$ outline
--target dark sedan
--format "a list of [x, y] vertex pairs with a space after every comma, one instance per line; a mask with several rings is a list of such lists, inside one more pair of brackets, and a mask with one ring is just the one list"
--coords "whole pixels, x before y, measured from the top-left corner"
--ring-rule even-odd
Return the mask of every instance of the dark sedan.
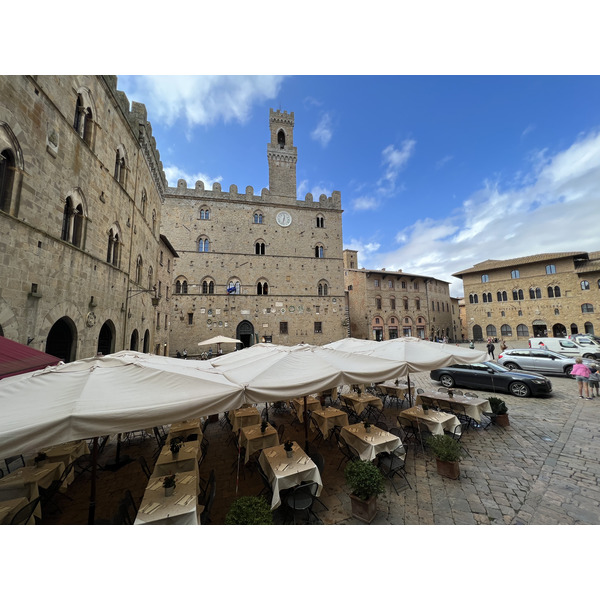
[[508, 393], [521, 397], [526, 397], [532, 395], [548, 395], [552, 390], [552, 385], [550, 379], [538, 374], [512, 371], [492, 362], [484, 362], [472, 364], [456, 364], [449, 367], [442, 368], [431, 371], [430, 376], [433, 380], [439, 381], [445, 388], [462, 387]]

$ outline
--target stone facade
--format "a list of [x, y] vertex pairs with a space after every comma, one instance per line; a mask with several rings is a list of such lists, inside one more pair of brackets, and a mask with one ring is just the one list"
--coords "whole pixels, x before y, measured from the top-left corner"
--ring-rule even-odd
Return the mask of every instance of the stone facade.
[[0, 76], [0, 249], [3, 257], [0, 272], [0, 334], [55, 355], [67, 361], [128, 348], [133, 343], [149, 352], [154, 346], [154, 327], [157, 309], [152, 303], [152, 290], [157, 281], [161, 208], [161, 198], [166, 182], [144, 106], [134, 102], [131, 110], [126, 96], [116, 89], [116, 77], [78, 76]]
[[424, 339], [440, 339], [446, 336], [451, 340], [455, 339], [459, 324], [457, 303], [451, 301], [448, 283], [435, 278], [397, 271], [358, 269], [358, 252], [353, 250], [344, 250], [344, 277], [346, 286], [350, 329], [350, 336], [361, 339], [388, 339], [407, 336], [420, 337]]
[[600, 252], [563, 252], [541, 254], [505, 260], [488, 260], [453, 275], [463, 280], [464, 287], [467, 334], [470, 339], [480, 340], [489, 337], [503, 338], [507, 340], [534, 337], [557, 337], [575, 333], [599, 333], [600, 323], [597, 312], [600, 305]]
[[190, 357], [209, 348], [198, 348], [198, 342], [219, 335], [241, 339], [246, 346], [262, 340], [289, 345], [300, 343], [323, 344], [344, 337], [345, 302], [342, 257], [342, 216], [340, 192], [334, 191], [330, 197], [323, 195], [316, 201], [308, 193], [303, 201], [296, 198], [296, 170], [297, 150], [293, 145], [294, 113], [270, 110], [268, 141], [269, 186], [256, 195], [250, 186], [241, 194], [234, 184], [225, 192], [217, 182], [210, 191], [199, 180], [191, 190], [183, 179], [166, 191], [163, 208], [163, 230], [179, 256], [174, 262], [174, 311], [171, 326], [174, 351], [186, 349]]

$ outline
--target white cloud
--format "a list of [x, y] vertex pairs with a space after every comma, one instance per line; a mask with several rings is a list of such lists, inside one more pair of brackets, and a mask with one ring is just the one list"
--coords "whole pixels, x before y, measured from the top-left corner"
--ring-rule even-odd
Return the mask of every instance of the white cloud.
[[526, 136], [530, 133], [535, 130], [535, 125], [531, 124], [527, 126], [521, 134], [521, 137], [525, 137]]
[[278, 94], [283, 77], [279, 76], [231, 76], [212, 75], [208, 76], [151, 76], [119, 77], [119, 86], [131, 101], [143, 97], [152, 121], [163, 121], [168, 127], [181, 118], [185, 119], [190, 126], [211, 124], [220, 120], [227, 122], [234, 120], [243, 122], [247, 120], [254, 103], [273, 98]]
[[321, 118], [315, 129], [310, 134], [312, 139], [317, 141], [324, 147], [326, 147], [330, 141], [332, 137], [332, 129], [331, 118], [329, 113], [324, 113]]
[[199, 172], [195, 174], [189, 174], [178, 167], [174, 165], [164, 166], [164, 172], [170, 187], [176, 187], [179, 179], [184, 179], [189, 187], [194, 188], [197, 181], [203, 181], [205, 189], [210, 190], [215, 182], [221, 183], [222, 179], [222, 176], [212, 177], [206, 174]]
[[302, 180], [297, 187], [297, 198], [304, 200], [307, 193], [311, 193], [313, 197], [313, 200], [318, 200], [321, 194], [325, 194], [327, 197], [331, 196], [330, 188], [325, 187], [325, 185], [321, 184], [310, 187], [308, 180]]
[[[395, 240], [399, 247], [381, 252], [370, 251], [361, 261], [369, 268], [401, 269], [407, 272], [429, 275], [451, 282], [451, 295], [462, 295], [462, 281], [451, 277], [452, 273], [465, 269], [487, 259], [505, 259], [547, 252], [600, 250], [596, 224], [600, 218], [600, 133], [595, 132], [578, 140], [565, 150], [552, 155], [545, 149], [520, 181], [525, 183], [508, 185], [501, 181], [485, 181], [481, 188], [464, 201], [461, 208], [450, 215], [420, 220], [397, 233]], [[360, 246], [361, 240], [352, 240], [354, 246]]]
[[414, 152], [416, 141], [411, 139], [407, 139], [402, 142], [400, 150], [393, 145], [389, 145], [382, 151], [383, 161], [385, 168], [385, 172], [382, 178], [378, 181], [379, 191], [384, 194], [390, 194], [396, 191], [396, 181], [400, 172]]
[[354, 238], [350, 240], [349, 244], [345, 244], [346, 248], [354, 250], [358, 252], [358, 260], [361, 268], [365, 266], [365, 261], [369, 262], [371, 256], [376, 253], [379, 249], [381, 245], [376, 242], [364, 242], [360, 240]]
[[376, 208], [380, 205], [379, 201], [375, 198], [371, 196], [362, 196], [357, 198], [352, 201], [352, 208], [356, 211], [368, 210], [372, 210]]
[[435, 167], [437, 171], [438, 170], [444, 167], [446, 163], [447, 163], [453, 159], [453, 155], [446, 155], [436, 163]]

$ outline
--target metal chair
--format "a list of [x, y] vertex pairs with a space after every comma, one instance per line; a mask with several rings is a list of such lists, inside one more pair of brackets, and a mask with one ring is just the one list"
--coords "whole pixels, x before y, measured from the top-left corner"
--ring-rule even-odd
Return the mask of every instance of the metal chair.
[[259, 492], [258, 496], [263, 496], [270, 505], [272, 501], [272, 497], [273, 493], [271, 484], [266, 474], [260, 464], [259, 462], [257, 468], [263, 484], [263, 488]]
[[376, 427], [383, 430], [384, 431], [388, 431], [388, 426], [386, 422], [381, 421], [377, 421], [375, 424]]
[[387, 478], [398, 495], [400, 494], [394, 483], [393, 478], [397, 475], [401, 475], [410, 489], [412, 488], [406, 476], [405, 469], [405, 462], [404, 458], [393, 453], [384, 452], [377, 455], [377, 466], [382, 474]]
[[198, 466], [200, 469], [200, 467], [206, 458], [209, 446], [209, 442], [207, 438], [204, 437], [201, 442], [200, 446], [201, 450], [201, 455], [199, 459], [198, 460]]
[[[26, 466], [25, 463], [24, 458], [22, 454], [18, 455], [16, 455], [5, 459], [6, 468], [8, 473], [11, 473], [11, 466], [20, 461], [21, 462], [21, 466]], [[14, 466], [13, 468], [12, 470], [14, 470]]]
[[345, 462], [352, 461], [356, 460], [355, 456], [352, 452], [346, 441], [342, 438], [339, 432], [334, 430], [334, 435], [339, 449], [342, 454], [342, 457], [338, 465], [337, 470], [339, 470], [340, 466]]
[[215, 480], [215, 474], [214, 469], [211, 469], [207, 481], [200, 477], [199, 482], [200, 492], [198, 496], [198, 505], [205, 505], [208, 499], [208, 492], [210, 488]]
[[0, 467], [0, 479], [4, 477], [4, 472]]
[[25, 525], [29, 522], [32, 517], [34, 512], [38, 505], [41, 500], [40, 495], [33, 500], [28, 503], [23, 507], [15, 514], [11, 520], [10, 525]]
[[124, 492], [119, 504], [117, 515], [115, 519], [117, 522], [114, 524], [133, 525], [138, 511], [129, 488], [124, 491]]
[[204, 509], [201, 515], [201, 524], [204, 525], [210, 524], [212, 520], [211, 517], [212, 507], [214, 503], [216, 492], [216, 480], [213, 478], [209, 483], [209, 484], [206, 496], [206, 500], [204, 504]]
[[293, 520], [296, 525], [296, 515], [299, 513], [307, 513], [307, 520], [310, 524], [310, 517], [312, 516], [319, 521], [320, 521], [317, 515], [313, 512], [312, 508], [316, 498], [316, 494], [318, 490], [318, 484], [314, 482], [301, 484], [292, 489], [286, 500], [287, 507], [293, 511]]
[[[324, 458], [322, 454], [314, 452], [308, 454], [310, 459], [314, 462], [318, 469], [321, 476], [323, 472], [324, 466]], [[326, 510], [330, 510], [318, 496], [314, 499], [321, 504]]]
[[474, 398], [478, 398], [479, 397], [476, 393], [472, 392], [465, 392], [464, 395], [466, 397]]
[[278, 438], [280, 443], [282, 443], [284, 440], [285, 426], [282, 422], [277, 428]]
[[[461, 443], [462, 439], [463, 431], [461, 425], [457, 425], [454, 430], [453, 432], [447, 432], [446, 430], [445, 434], [448, 435]], [[473, 457], [472, 456], [469, 451], [465, 446], [461, 444], [461, 450], [465, 452], [469, 457]]]
[[323, 435], [318, 423], [312, 414], [311, 414], [309, 418], [311, 422], [315, 429], [315, 435], [311, 443], [317, 443], [317, 447], [324, 439]]
[[151, 471], [144, 456], [138, 456], [138, 461], [145, 475], [148, 479], [151, 477]]
[[70, 474], [74, 467], [75, 461], [69, 463], [59, 478], [52, 481], [48, 488], [38, 487], [40, 497], [40, 501], [46, 508], [49, 504], [53, 504], [60, 513], [62, 511], [54, 499], [59, 492], [63, 495], [72, 500], [68, 495], [60, 491], [61, 487], [64, 485], [67, 478]]
[[412, 421], [402, 416], [398, 416], [397, 419], [399, 425], [403, 433], [402, 439], [403, 443], [410, 444], [416, 444], [418, 441], [418, 429]]

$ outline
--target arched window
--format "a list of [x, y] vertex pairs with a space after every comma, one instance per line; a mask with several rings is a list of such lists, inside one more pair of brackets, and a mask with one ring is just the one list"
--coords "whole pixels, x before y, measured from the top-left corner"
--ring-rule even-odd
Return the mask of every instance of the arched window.
[[469, 303], [474, 304], [478, 303], [478, 295], [476, 294], [470, 294], [469, 297]]
[[[5, 149], [0, 154], [0, 211], [9, 212], [10, 210], [15, 178], [16, 166], [15, 156], [11, 150]], [[2, 142], [2, 138], [0, 136], [0, 143]]]
[[181, 281], [177, 280], [175, 284], [175, 292], [176, 294], [180, 294], [182, 285]]
[[316, 220], [316, 227], [319, 228], [324, 228], [324, 217], [321, 215], [317, 215]]
[[156, 210], [153, 209], [152, 214], [152, 225], [151, 223], [152, 230], [152, 234], [155, 235], [156, 233], [156, 223], [157, 219]]
[[200, 210], [200, 220], [210, 220], [210, 209], [206, 207], [202, 207]]
[[488, 295], [485, 291], [482, 295], [482, 301], [485, 303], [489, 302], [488, 301]]
[[484, 283], [489, 282], [489, 275], [485, 274], [483, 275], [481, 275], [481, 282]]
[[328, 294], [328, 283], [325, 281], [320, 281], [318, 285], [318, 295], [321, 296], [327, 296]]
[[589, 281], [585, 280], [582, 280], [580, 284], [582, 290], [589, 290], [590, 288]]
[[554, 297], [561, 297], [561, 291], [559, 286], [554, 286]]
[[257, 295], [268, 295], [268, 284], [267, 282], [263, 280], [264, 281], [259, 281], [257, 284]]
[[207, 281], [203, 281], [202, 284], [202, 294], [207, 294], [208, 292], [208, 283]]
[[119, 266], [120, 254], [120, 246], [121, 240], [119, 230], [115, 224], [110, 230], [108, 234], [107, 262], [117, 267]]
[[530, 299], [536, 299], [541, 298], [541, 290], [538, 286], [538, 288], [533, 288], [533, 287], [529, 289], [529, 293]]
[[490, 324], [491, 325], [487, 325], [486, 330], [486, 335], [489, 337], [496, 337], [497, 333], [496, 332], [496, 328], [495, 326]]
[[594, 327], [592, 323], [590, 322], [585, 322], [584, 327], [585, 334], [594, 335]]
[[547, 265], [545, 269], [546, 270], [546, 274], [554, 274], [556, 273], [556, 269], [555, 265]]
[[115, 180], [119, 182], [123, 186], [125, 186], [126, 180], [126, 159], [124, 150], [121, 146], [116, 150], [115, 161], [115, 165], [114, 176]]
[[382, 301], [381, 297], [376, 297], [375, 299], [376, 309], [380, 310], [382, 307]]
[[258, 224], [262, 224], [263, 222], [263, 215], [260, 211], [256, 211], [253, 216], [253, 223]]
[[78, 247], [82, 247], [83, 239], [83, 232], [85, 221], [83, 203], [70, 196], [66, 198], [63, 213], [63, 219], [61, 235], [61, 239]]
[[258, 240], [255, 244], [255, 254], [260, 255], [265, 255], [265, 245], [264, 241]]
[[594, 312], [593, 305], [590, 303], [585, 303], [581, 305], [582, 314], [583, 313], [592, 313]]
[[198, 241], [198, 252], [209, 252], [210, 246], [210, 244], [208, 238], [204, 237], [200, 237]]
[[142, 274], [143, 262], [142, 258], [139, 254], [136, 261], [135, 281], [138, 285], [142, 286]]
[[146, 214], [147, 204], [147, 196], [146, 191], [147, 190], [143, 189], [141, 195], [141, 212], [143, 217], [145, 218]]
[[92, 145], [94, 125], [93, 116], [93, 112], [91, 102], [91, 98], [88, 90], [82, 90], [77, 97], [73, 127], [81, 139], [90, 146]]
[[516, 278], [520, 278], [520, 274], [519, 270], [512, 270], [511, 273], [511, 278], [516, 279]]
[[497, 294], [497, 299], [499, 302], [506, 301], [507, 301], [507, 295], [506, 291], [498, 291]]
[[512, 330], [510, 326], [511, 325], [505, 324], [501, 326], [501, 336], [504, 337], [512, 337]]
[[187, 294], [188, 292], [188, 282], [185, 280], [184, 280], [181, 285], [181, 293], [183, 294]]
[[315, 257], [318, 258], [323, 258], [324, 256], [324, 247], [321, 245], [319, 244], [315, 246]]
[[284, 131], [280, 129], [278, 132], [277, 137], [277, 141], [279, 145], [279, 146], [282, 150], [285, 146], [285, 135]]
[[529, 333], [527, 325], [523, 324], [519, 324], [517, 327], [517, 336], [520, 337], [529, 337]]
[[552, 286], [548, 286], [547, 291], [548, 296], [549, 298], [553, 298], [554, 296], [554, 289]]

